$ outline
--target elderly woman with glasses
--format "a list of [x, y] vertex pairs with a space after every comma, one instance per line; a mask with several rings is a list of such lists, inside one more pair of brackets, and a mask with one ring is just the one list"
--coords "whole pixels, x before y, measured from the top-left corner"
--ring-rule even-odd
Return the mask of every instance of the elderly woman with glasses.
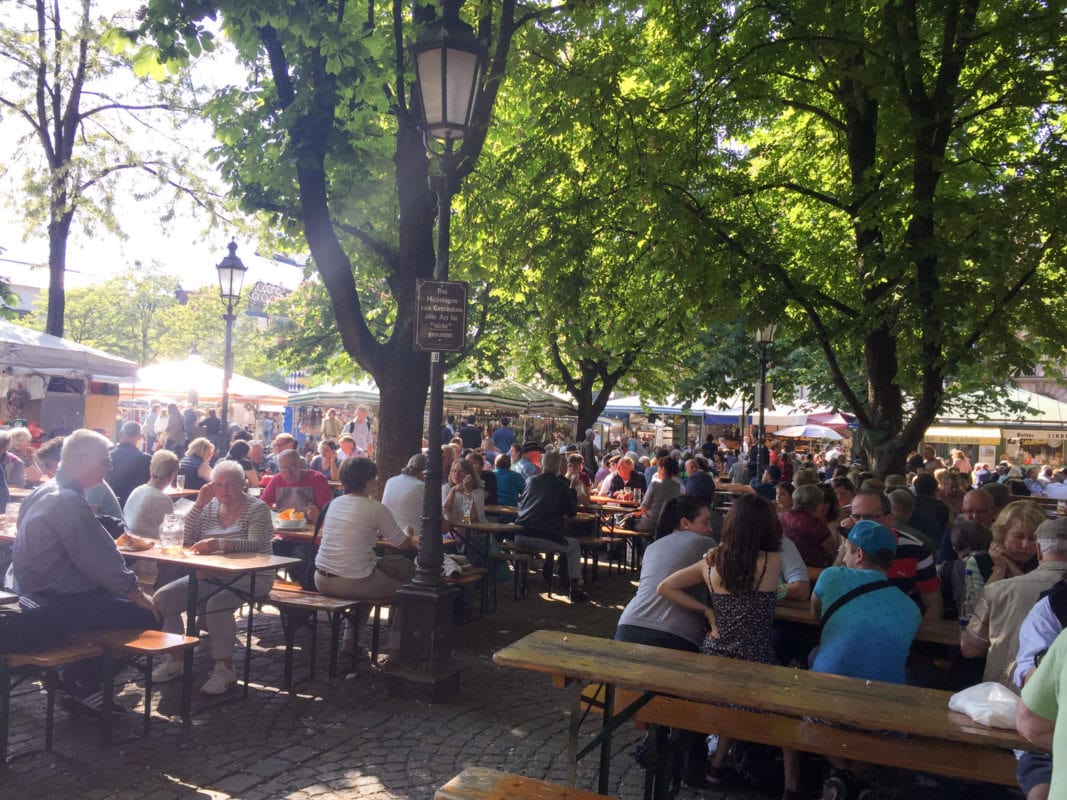
[[[201, 487], [193, 507], [185, 517], [185, 543], [196, 554], [229, 553], [250, 553], [272, 555], [273, 528], [269, 506], [245, 493], [245, 471], [237, 461], [221, 461], [214, 468], [210, 482]], [[236, 630], [234, 611], [245, 601], [225, 586], [208, 577], [198, 583], [198, 598], [206, 607], [206, 620], [214, 668], [208, 680], [200, 689], [204, 694], [221, 695], [237, 681], [232, 659]], [[163, 616], [163, 630], [172, 633], [183, 633], [182, 613], [187, 607], [189, 585], [187, 576], [163, 586], [155, 594], [154, 599]], [[161, 663], [152, 674], [155, 682], [169, 681], [182, 673], [182, 660], [171, 657]], [[266, 596], [272, 588], [273, 570], [256, 574], [256, 597]], [[250, 591], [252, 576], [248, 574], [234, 582], [231, 587], [247, 595]]]

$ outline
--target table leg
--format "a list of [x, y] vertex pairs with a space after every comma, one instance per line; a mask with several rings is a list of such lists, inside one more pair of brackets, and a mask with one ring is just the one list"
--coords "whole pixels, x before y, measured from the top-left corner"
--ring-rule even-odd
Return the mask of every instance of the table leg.
[[244, 672], [244, 683], [243, 696], [247, 697], [248, 689], [250, 678], [250, 664], [252, 649], [252, 637], [255, 596], [256, 573], [252, 571], [251, 576], [249, 598], [249, 611], [247, 625]]
[[[184, 726], [188, 728], [191, 724], [191, 712], [194, 657], [194, 648], [190, 647], [185, 649], [182, 683], [181, 712]], [[189, 571], [187, 610], [187, 636], [198, 636], [199, 632], [196, 620], [198, 599], [198, 581], [195, 568]]]
[[599, 769], [598, 793], [607, 794], [609, 781], [612, 731], [614, 726], [613, 722], [615, 690], [614, 684], [605, 684], [605, 692], [604, 696], [605, 710], [603, 717], [603, 725]]
[[[110, 744], [113, 719], [114, 703], [114, 674], [115, 670], [112, 655], [105, 647], [101, 659], [101, 684], [103, 699], [101, 721], [101, 744], [105, 746]], [[146, 703], [150, 701], [146, 698]]]
[[567, 749], [567, 767], [566, 784], [572, 788], [576, 785], [576, 775], [579, 731], [582, 718], [582, 682], [576, 682], [573, 694], [574, 700], [569, 725], [569, 731]]

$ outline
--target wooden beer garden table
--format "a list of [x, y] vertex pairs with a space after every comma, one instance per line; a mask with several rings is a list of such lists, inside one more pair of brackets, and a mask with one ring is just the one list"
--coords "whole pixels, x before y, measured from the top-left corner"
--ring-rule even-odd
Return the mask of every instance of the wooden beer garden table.
[[[960, 640], [960, 628], [958, 622], [953, 620], [943, 620], [931, 621], [923, 619], [914, 640], [924, 642], [958, 647]], [[821, 624], [812, 617], [810, 604], [806, 602], [793, 600], [778, 600], [775, 611], [775, 620], [815, 626]]]
[[[595, 696], [575, 691], [567, 753], [569, 785], [574, 785], [577, 760], [600, 746], [599, 792], [607, 793], [612, 732], [631, 717], [656, 725], [672, 725], [705, 733], [717, 733], [756, 742], [983, 781], [1014, 785], [1014, 749], [1030, 750], [1034, 747], [1014, 731], [986, 727], [948, 709], [949, 692], [871, 681], [617, 641], [561, 631], [538, 630], [494, 654], [494, 663], [551, 675], [553, 684], [561, 689], [576, 681], [604, 684]], [[605, 712], [601, 732], [579, 752], [578, 741], [583, 707], [599, 703]], [[879, 732], [905, 734], [899, 738]]]
[[[151, 549], [136, 551], [120, 547], [120, 552], [127, 558], [177, 566], [187, 573], [189, 580], [187, 610], [187, 635], [195, 637], [198, 633], [197, 619], [198, 591], [198, 579], [208, 578], [249, 603], [245, 649], [244, 682], [244, 694], [247, 695], [249, 680], [255, 598], [256, 573], [285, 567], [300, 563], [300, 559], [280, 556], [238, 552], [200, 555], [185, 549], [179, 554], [163, 554], [157, 542]], [[235, 588], [233, 584], [245, 575], [252, 576], [248, 594]], [[185, 671], [190, 675], [193, 665], [193, 652], [190, 648], [185, 654]], [[183, 693], [191, 693], [191, 681], [183, 685]]]

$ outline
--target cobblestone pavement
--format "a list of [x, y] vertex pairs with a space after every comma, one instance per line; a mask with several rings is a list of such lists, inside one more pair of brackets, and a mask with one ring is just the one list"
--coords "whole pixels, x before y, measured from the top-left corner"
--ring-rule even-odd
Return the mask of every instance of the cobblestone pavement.
[[[196, 694], [192, 729], [184, 731], [178, 719], [155, 718], [149, 738], [102, 750], [97, 743], [98, 726], [93, 719], [75, 719], [58, 709], [54, 754], [43, 752], [44, 698], [37, 692], [26, 693], [13, 702], [10, 749], [14, 759], [0, 776], [0, 799], [54, 798], [180, 800], [289, 798], [296, 800], [431, 798], [437, 788], [468, 765], [491, 767], [562, 783], [565, 775], [565, 750], [570, 692], [555, 689], [546, 677], [492, 664], [493, 651], [538, 628], [564, 629], [604, 636], [612, 635], [620, 610], [635, 589], [630, 575], [605, 578], [602, 568], [600, 580], [589, 586], [592, 602], [580, 605], [534, 593], [544, 588], [538, 578], [531, 578], [531, 596], [513, 603], [508, 588], [502, 587], [498, 612], [457, 629], [455, 660], [461, 669], [461, 691], [451, 701], [433, 704], [390, 698], [385, 677], [363, 662], [349, 676], [332, 680], [325, 676], [327, 635], [322, 635], [316, 679], [300, 683], [295, 698], [280, 690], [284, 648], [280, 620], [269, 611], [257, 613], [252, 668], [253, 684], [245, 701], [238, 690], [216, 700]], [[611, 793], [626, 799], [641, 797], [643, 775], [630, 755], [642, 736], [626, 726], [615, 739]], [[702, 797], [712, 800], [753, 800], [764, 796], [736, 788], [730, 792], [682, 790], [681, 800]], [[160, 711], [176, 715], [179, 692], [177, 682], [160, 687]], [[594, 757], [579, 769], [578, 786], [595, 788]], [[119, 698], [126, 707], [140, 709], [140, 691], [131, 687]], [[210, 666], [204, 652], [197, 653], [197, 686], [205, 679]], [[306, 676], [306, 662], [297, 654], [297, 677]], [[139, 719], [131, 714], [129, 728], [136, 733]]]

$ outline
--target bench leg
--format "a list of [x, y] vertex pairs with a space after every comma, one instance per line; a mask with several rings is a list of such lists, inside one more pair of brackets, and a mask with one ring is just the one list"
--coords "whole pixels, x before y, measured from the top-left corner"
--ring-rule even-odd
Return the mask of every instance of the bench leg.
[[311, 651], [309, 661], [309, 679], [313, 681], [315, 672], [317, 649], [318, 621], [318, 610], [314, 610], [310, 616], [311, 632]]
[[152, 711], [151, 703], [152, 705], [153, 687], [152, 674], [154, 666], [154, 657], [150, 654], [146, 658], [145, 685], [145, 704], [143, 728], [143, 736], [146, 737], [149, 735]]
[[48, 670], [45, 674], [44, 679], [46, 691], [46, 717], [45, 740], [45, 749], [47, 753], [52, 751], [54, 728], [54, 720], [55, 698], [57, 680], [57, 676], [54, 670]]
[[344, 617], [344, 612], [334, 612], [329, 614], [329, 618], [331, 629], [330, 636], [329, 677], [335, 679], [338, 668], [339, 651], [341, 631], [341, 623]]
[[10, 671], [6, 658], [0, 658], [0, 770], [5, 769], [7, 764], [8, 743], [10, 719], [10, 708], [11, 678]]
[[283, 686], [284, 690], [291, 693], [293, 685], [293, 672], [295, 636], [297, 621], [293, 612], [285, 610], [280, 613], [285, 643]]
[[103, 699], [101, 721], [101, 742], [103, 746], [109, 745], [112, 737], [112, 725], [114, 706], [114, 678], [115, 668], [113, 655], [106, 648], [101, 658], [101, 684]]
[[[381, 609], [381, 604], [375, 604], [372, 608], [372, 620], [371, 661], [372, 665], [377, 663], [380, 643]], [[356, 631], [354, 636], [358, 638], [358, 631]]]

